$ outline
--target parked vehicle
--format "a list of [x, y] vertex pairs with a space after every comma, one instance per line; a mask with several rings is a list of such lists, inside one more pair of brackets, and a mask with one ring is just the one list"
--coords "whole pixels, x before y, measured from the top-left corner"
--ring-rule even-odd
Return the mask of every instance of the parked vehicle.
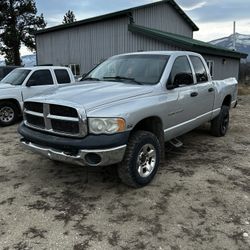
[[0, 66], [0, 81], [8, 74], [13, 70], [19, 67], [20, 66]]
[[147, 185], [156, 174], [160, 161], [164, 156], [164, 143], [192, 130], [204, 123], [210, 121], [212, 134], [216, 136], [224, 136], [228, 129], [230, 107], [235, 104], [237, 97], [237, 82], [234, 78], [218, 81], [212, 81], [209, 71], [204, 60], [201, 55], [190, 52], [169, 52], [144, 52], [120, 55], [112, 57], [101, 64], [85, 76], [83, 84], [59, 89], [52, 94], [29, 99], [24, 103], [24, 121], [19, 128], [19, 132], [22, 136], [21, 142], [24, 147], [43, 155], [53, 160], [74, 164], [92, 166], [103, 166], [118, 163], [118, 172], [122, 181], [131, 187], [139, 187]]
[[52, 90], [64, 85], [75, 82], [74, 77], [70, 69], [66, 67], [44, 66], [38, 66], [40, 67], [23, 68], [19, 68], [15, 69], [11, 72], [4, 78], [0, 82], [0, 126], [7, 126], [15, 123], [22, 114], [23, 105], [23, 101], [26, 99], [45, 92], [45, 91]]

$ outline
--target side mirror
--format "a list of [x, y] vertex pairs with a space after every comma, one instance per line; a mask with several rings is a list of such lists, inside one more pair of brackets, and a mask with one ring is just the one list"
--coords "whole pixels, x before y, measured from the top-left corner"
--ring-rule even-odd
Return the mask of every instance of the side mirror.
[[30, 87], [36, 85], [35, 82], [36, 84], [35, 80], [30, 80], [26, 83], [26, 87]]
[[167, 85], [167, 90], [172, 90], [180, 86], [178, 85]]
[[193, 84], [193, 78], [191, 74], [185, 73], [179, 73], [175, 75], [174, 81], [173, 85], [189, 85]]

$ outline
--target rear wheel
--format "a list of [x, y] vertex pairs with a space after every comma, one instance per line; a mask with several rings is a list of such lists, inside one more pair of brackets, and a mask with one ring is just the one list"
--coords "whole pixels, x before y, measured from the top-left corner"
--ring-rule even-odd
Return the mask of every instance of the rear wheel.
[[153, 133], [145, 131], [137, 131], [133, 134], [132, 134], [127, 147], [126, 153], [124, 159], [122, 163], [118, 165], [118, 173], [121, 180], [127, 185], [133, 187], [141, 187], [146, 185], [150, 183], [154, 177], [156, 173], [159, 166], [160, 156], [160, 144], [158, 139]]
[[211, 121], [211, 131], [212, 135], [219, 137], [224, 136], [226, 135], [229, 125], [229, 107], [224, 105], [221, 108], [220, 114], [215, 118]]
[[10, 102], [6, 102], [4, 103], [0, 103], [0, 126], [8, 126], [13, 124], [17, 121], [18, 117], [18, 109], [15, 104], [14, 104]]

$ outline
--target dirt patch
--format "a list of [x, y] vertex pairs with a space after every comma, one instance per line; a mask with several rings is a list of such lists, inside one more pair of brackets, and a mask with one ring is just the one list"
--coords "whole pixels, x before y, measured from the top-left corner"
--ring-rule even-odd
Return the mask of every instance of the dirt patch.
[[1, 129], [0, 142], [0, 243], [1, 249], [9, 250], [16, 249], [22, 250], [31, 249], [70, 249], [75, 250], [98, 249], [120, 249], [124, 250], [137, 249], [190, 250], [238, 250], [250, 250], [250, 111], [250, 96], [245, 95], [240, 97], [237, 109], [231, 110], [231, 121], [229, 133], [226, 137], [218, 138], [210, 136], [208, 123], [181, 138], [184, 143], [183, 147], [179, 149], [172, 148], [166, 145], [166, 160], [162, 165], [153, 182], [147, 187], [140, 189], [132, 189], [123, 185], [117, 176], [115, 166], [96, 169], [65, 165], [60, 163], [54, 163], [42, 157], [27, 151], [23, 151], [18, 142], [19, 138], [16, 132], [16, 126]]
[[238, 94], [241, 95], [250, 95], [250, 86], [249, 85], [241, 84], [240, 86], [239, 84], [238, 90]]

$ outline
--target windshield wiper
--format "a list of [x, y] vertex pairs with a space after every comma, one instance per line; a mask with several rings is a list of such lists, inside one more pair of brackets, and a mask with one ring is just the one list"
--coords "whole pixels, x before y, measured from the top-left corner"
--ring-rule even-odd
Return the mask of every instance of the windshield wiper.
[[100, 79], [96, 78], [89, 77], [81, 79], [81, 81], [89, 80], [92, 81], [100, 81]]
[[113, 76], [115, 77], [111, 76], [106, 76], [108, 77], [103, 77], [103, 79], [107, 79], [122, 80], [128, 80], [133, 81], [133, 82], [138, 84], [143, 85], [142, 83], [135, 80], [135, 78], [132, 78], [120, 76]]

